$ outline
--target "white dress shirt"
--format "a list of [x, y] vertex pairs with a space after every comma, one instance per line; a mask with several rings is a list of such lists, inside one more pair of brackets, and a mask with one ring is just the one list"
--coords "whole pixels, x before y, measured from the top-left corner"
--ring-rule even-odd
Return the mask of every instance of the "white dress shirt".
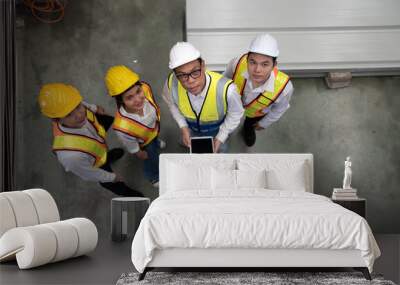
[[[266, 128], [274, 122], [276, 121], [289, 109], [290, 105], [289, 103], [293, 93], [294, 89], [290, 80], [276, 101], [261, 111], [266, 115], [257, 123], [261, 127]], [[274, 91], [275, 76], [272, 71], [268, 80], [262, 85], [254, 89], [252, 84], [247, 71], [245, 71], [242, 75], [247, 79], [245, 87], [243, 92], [242, 101], [244, 105], [248, 104], [253, 100], [258, 97], [259, 94], [265, 92], [265, 91], [272, 92]], [[238, 57], [233, 59], [229, 62], [225, 71], [223, 75], [229, 78], [232, 78], [234, 72], [237, 64], [241, 57]]]
[[[231, 84], [228, 88], [227, 93], [227, 112], [224, 121], [220, 126], [218, 134], [217, 133], [216, 138], [223, 143], [225, 142], [231, 132], [238, 126], [243, 115], [244, 110], [242, 104], [237, 88], [235, 84]], [[185, 118], [173, 100], [172, 95], [168, 88], [168, 78], [164, 85], [162, 96], [164, 100], [167, 104], [172, 115], [175, 120], [180, 128], [189, 126], [188, 125]], [[211, 80], [210, 76], [206, 73], [206, 83], [203, 89], [200, 94], [196, 95], [188, 92], [190, 102], [197, 116], [198, 115], [204, 102], [207, 90]]]
[[[132, 119], [150, 128], [154, 128], [156, 124], [157, 120], [157, 114], [155, 109], [153, 105], [146, 100], [145, 101], [143, 111], [143, 116], [133, 113], [128, 113], [122, 105], [119, 109], [120, 113], [124, 116]], [[140, 149], [139, 143], [143, 143], [143, 141], [139, 139], [132, 136], [126, 134], [117, 130], [115, 130], [118, 138], [122, 143], [129, 153], [137, 153]]]
[[[57, 158], [58, 160], [67, 172], [71, 172], [83, 179], [83, 180], [101, 182], [110, 182], [114, 181], [116, 175], [115, 174], [93, 166], [95, 161], [94, 157], [88, 154], [78, 151], [69, 151], [56, 151]], [[104, 142], [103, 138], [99, 136], [91, 123], [86, 120], [85, 124], [80, 128], [70, 128], [63, 126], [59, 123], [59, 126], [62, 131], [73, 134], [83, 135]], [[85, 103], [87, 102], [82, 102], [82, 104], [92, 111], [96, 112], [97, 108], [96, 105]]]

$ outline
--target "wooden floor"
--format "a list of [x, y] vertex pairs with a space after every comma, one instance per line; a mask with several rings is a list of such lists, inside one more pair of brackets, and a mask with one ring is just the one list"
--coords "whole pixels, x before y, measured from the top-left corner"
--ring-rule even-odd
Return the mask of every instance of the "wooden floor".
[[[4, 263], [0, 265], [0, 285], [17, 284], [115, 284], [121, 274], [125, 272], [133, 272], [134, 268], [131, 262], [130, 255], [130, 250], [131, 242], [127, 241], [118, 243], [112, 242], [108, 236], [100, 237], [96, 250], [89, 255], [63, 261], [28, 270], [19, 270], [15, 262]], [[400, 235], [375, 235], [376, 238], [382, 252], [382, 256], [375, 262], [374, 272], [383, 274], [385, 278], [393, 281], [399, 284], [400, 266]]]

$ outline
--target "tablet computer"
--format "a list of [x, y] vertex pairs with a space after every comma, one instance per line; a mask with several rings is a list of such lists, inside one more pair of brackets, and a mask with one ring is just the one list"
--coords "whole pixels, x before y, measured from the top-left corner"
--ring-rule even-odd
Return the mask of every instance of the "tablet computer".
[[191, 137], [191, 142], [190, 153], [213, 153], [214, 151], [213, 137], [209, 136], [206, 136], [202, 137]]

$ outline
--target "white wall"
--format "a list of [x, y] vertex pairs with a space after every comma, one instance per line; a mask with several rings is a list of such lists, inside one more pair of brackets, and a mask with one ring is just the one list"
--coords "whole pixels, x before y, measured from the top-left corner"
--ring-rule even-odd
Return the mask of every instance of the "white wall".
[[278, 1], [264, 0], [250, 0], [246, 1], [238, 0], [186, 0], [186, 10], [187, 40], [195, 45], [201, 51], [202, 55], [211, 70], [224, 70], [226, 63], [233, 57], [244, 52], [253, 37], [258, 34], [267, 32], [277, 38], [280, 46], [279, 66], [293, 75], [310, 75], [321, 74], [327, 71], [348, 70], [356, 74], [400, 74], [400, 0], [282, 0]]

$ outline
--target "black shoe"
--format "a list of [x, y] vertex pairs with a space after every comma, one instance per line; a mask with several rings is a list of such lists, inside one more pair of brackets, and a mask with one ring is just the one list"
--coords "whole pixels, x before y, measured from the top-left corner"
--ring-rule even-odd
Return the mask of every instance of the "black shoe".
[[133, 197], [145, 197], [140, 191], [134, 190], [132, 189], [131, 193], [129, 193], [129, 195], [131, 198], [133, 194]]
[[121, 148], [115, 148], [108, 151], [107, 156], [107, 160], [111, 163], [116, 161], [121, 158], [124, 154], [124, 150]]
[[244, 140], [245, 144], [249, 147], [253, 146], [255, 143], [256, 139], [256, 135], [254, 127], [244, 127], [242, 133]]

